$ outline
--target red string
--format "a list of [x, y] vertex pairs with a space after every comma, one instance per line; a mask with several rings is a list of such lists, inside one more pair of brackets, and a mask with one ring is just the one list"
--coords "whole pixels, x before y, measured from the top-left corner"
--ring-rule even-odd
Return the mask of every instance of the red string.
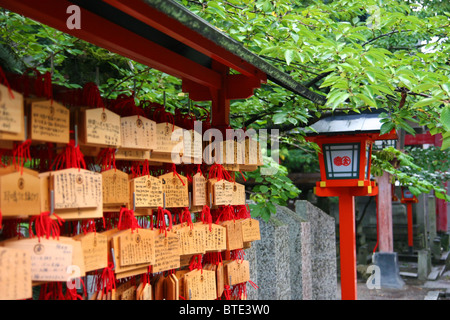
[[113, 169], [116, 170], [116, 162], [115, 155], [116, 153], [114, 148], [105, 148], [98, 154], [97, 159], [98, 163], [100, 163], [101, 168], [101, 172], [102, 171]]
[[86, 83], [83, 88], [82, 95], [83, 103], [87, 106], [101, 108], [105, 109], [105, 107], [98, 87], [95, 83], [91, 82], [90, 83]]
[[201, 214], [201, 221], [205, 224], [209, 224], [209, 230], [211, 233], [212, 229], [212, 217], [210, 209], [206, 204], [205, 206], [203, 206]]
[[177, 176], [180, 180], [182, 183], [184, 187], [185, 185], [185, 184], [183, 180], [179, 174], [177, 173], [176, 166], [177, 165], [173, 164], [172, 165], [173, 176]]
[[[164, 209], [161, 207], [158, 208], [156, 223], [157, 227], [160, 229], [160, 233], [163, 233], [164, 231], [166, 238], [167, 236], [167, 231], [170, 231], [172, 228], [172, 217], [171, 212], [166, 209]], [[166, 213], [169, 219], [169, 227], [167, 227], [165, 219], [165, 217]]]
[[119, 216], [118, 229], [121, 230], [131, 229], [133, 233], [133, 231], [138, 229], [141, 228], [134, 214], [133, 210], [128, 209], [124, 207], [122, 207]]
[[[30, 149], [31, 143], [32, 143], [31, 139], [29, 139], [21, 143], [17, 144], [13, 151], [13, 164], [16, 168], [16, 171], [20, 169], [20, 173], [23, 174], [23, 169], [26, 162], [31, 160]], [[17, 162], [16, 160], [17, 157]]]
[[[56, 237], [59, 241], [60, 231], [60, 227], [65, 220], [54, 214], [52, 215], [57, 218], [55, 220], [50, 217], [50, 212], [42, 212], [41, 214], [36, 216], [32, 216], [30, 220], [30, 229], [29, 227], [30, 234], [30, 238], [37, 236], [40, 242], [40, 238], [45, 236], [48, 240], [51, 235], [52, 239]], [[36, 234], [33, 233], [33, 225]]]

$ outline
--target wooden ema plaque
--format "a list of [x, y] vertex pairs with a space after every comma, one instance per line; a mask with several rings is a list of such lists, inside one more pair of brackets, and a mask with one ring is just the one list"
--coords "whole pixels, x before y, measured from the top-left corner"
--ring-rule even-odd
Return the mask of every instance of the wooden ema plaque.
[[233, 200], [233, 191], [234, 183], [223, 179], [217, 182], [217, 179], [209, 179], [208, 183], [212, 192], [212, 198], [214, 206], [225, 205], [231, 205]]
[[102, 178], [101, 174], [83, 169], [70, 168], [51, 172], [51, 180], [54, 193], [54, 205], [55, 209], [91, 208], [103, 205], [102, 204]]
[[37, 237], [32, 239], [19, 239], [21, 240], [12, 239], [2, 242], [2, 246], [8, 248], [19, 249], [28, 252], [31, 258], [31, 281], [68, 281], [71, 275], [67, 272], [69, 267], [73, 265], [72, 261], [73, 255], [73, 246], [59, 241], [42, 238], [39, 240]]
[[155, 234], [155, 262], [152, 266], [152, 272], [154, 273], [180, 268], [180, 242], [179, 238], [177, 234], [171, 231], [167, 231], [166, 235], [164, 231], [161, 234], [160, 230], [152, 230]]
[[80, 124], [79, 137], [81, 143], [86, 145], [95, 146], [117, 148], [121, 145], [121, 120], [120, 116], [109, 110], [101, 108], [97, 108], [95, 109], [89, 109], [82, 111], [82, 119]]
[[0, 247], [0, 300], [15, 300], [32, 298], [31, 262], [30, 253], [25, 250], [9, 248], [4, 248]]
[[183, 131], [185, 130], [168, 122], [156, 123], [156, 147], [152, 149], [154, 153], [166, 153], [170, 154], [173, 152], [175, 152], [181, 156], [183, 155]]
[[86, 234], [80, 234], [73, 237], [74, 240], [80, 241], [84, 259], [85, 269], [86, 272], [92, 271], [105, 268], [108, 266], [108, 245], [106, 236], [96, 232], [90, 232]]
[[0, 170], [0, 208], [2, 216], [27, 216], [40, 214], [41, 192], [39, 174], [35, 171], [29, 169], [23, 168], [23, 173], [18, 172], [14, 166], [9, 166]]
[[226, 285], [235, 285], [241, 283], [246, 282], [250, 280], [250, 276], [249, 261], [245, 260], [241, 261], [233, 260], [234, 261], [224, 262], [224, 280]]
[[155, 261], [155, 248], [154, 233], [152, 230], [144, 229], [138, 229], [133, 231], [129, 229], [121, 232], [116, 235], [119, 239], [119, 262], [121, 266], [126, 266], [144, 264], [153, 264]]
[[239, 220], [231, 220], [227, 221], [223, 221], [219, 224], [226, 228], [226, 234], [227, 250], [229, 251], [237, 249], [242, 249], [243, 247], [242, 228], [241, 221]]
[[259, 220], [249, 218], [247, 219], [242, 219], [241, 221], [243, 242], [249, 242], [259, 240], [261, 239], [260, 234]]
[[70, 132], [69, 128], [70, 124], [70, 110], [55, 101], [46, 100], [44, 101], [31, 101], [28, 137], [34, 141], [59, 143], [68, 144], [70, 137]]
[[233, 185], [233, 194], [232, 198], [231, 205], [246, 205], [246, 199], [245, 190], [245, 186], [241, 184], [234, 182]]
[[178, 176], [173, 173], [168, 173], [158, 177], [162, 182], [163, 189], [163, 193], [165, 193], [165, 208], [170, 208], [189, 207], [189, 199], [188, 182], [186, 177], [179, 175]]
[[172, 231], [176, 233], [179, 237], [180, 243], [180, 255], [202, 254], [206, 252], [205, 248], [206, 234], [206, 229], [201, 225], [197, 224], [193, 224], [192, 228], [185, 223], [181, 223], [183, 224], [174, 225]]
[[188, 164], [201, 164], [203, 157], [203, 145], [202, 134], [194, 130], [184, 130], [183, 144], [183, 153], [182, 162]]
[[187, 300], [213, 300], [217, 298], [216, 281], [216, 276], [214, 271], [208, 270], [194, 270], [189, 272], [184, 275], [184, 293]]
[[153, 121], [142, 116], [137, 116], [121, 117], [121, 148], [126, 149], [151, 150], [155, 148], [155, 137], [156, 123]]
[[[1, 84], [0, 85], [0, 134], [7, 133], [18, 138], [24, 133], [24, 100], [23, 95], [17, 92], [12, 90], [13, 96], [12, 98], [7, 87]], [[19, 141], [24, 140], [24, 137], [20, 137], [23, 139], [18, 139]], [[4, 138], [0, 135], [0, 139]]]
[[152, 176], [148, 175], [144, 175], [130, 180], [130, 205], [134, 204], [133, 203], [133, 193], [134, 195], [134, 202], [136, 208], [152, 208], [163, 207], [163, 184], [162, 180]]
[[202, 222], [196, 222], [195, 225], [202, 226], [205, 230], [205, 252], [214, 252], [223, 251], [227, 249], [227, 239], [226, 228], [220, 225], [212, 223], [211, 226]]
[[223, 267], [223, 263], [218, 263], [220, 264], [206, 264], [203, 266], [203, 270], [209, 270], [214, 272], [215, 274], [216, 281], [217, 297], [221, 297], [223, 293], [224, 289], [224, 280]]
[[[66, 220], [98, 218], [103, 217], [102, 186], [102, 175], [98, 173], [82, 169], [71, 168], [40, 174], [41, 179], [41, 191], [45, 189], [47, 183], [47, 190], [44, 196], [47, 200], [42, 201], [42, 205], [46, 210], [44, 211], [50, 211], [51, 199], [51, 191], [53, 191], [54, 198], [53, 201], [54, 210], [57, 215]], [[48, 204], [47, 208], [44, 207]]]
[[205, 177], [199, 173], [196, 173], [192, 178], [192, 206], [203, 206], [208, 204], [207, 201], [207, 181]]
[[128, 178], [128, 174], [122, 171], [113, 169], [101, 172], [102, 182], [103, 211], [115, 211], [120, 210], [121, 205], [128, 206], [130, 189]]
[[[116, 228], [101, 233], [107, 237], [108, 241], [108, 249], [109, 261], [114, 261], [114, 271], [116, 274], [116, 279], [120, 279], [139, 274], [145, 273], [150, 265], [150, 263], [146, 263], [130, 265], [125, 266], [121, 264], [121, 255], [119, 237], [124, 231], [130, 231], [128, 230], [119, 230]], [[147, 229], [139, 229], [139, 231], [146, 230]], [[134, 232], [138, 232], [135, 229]]]

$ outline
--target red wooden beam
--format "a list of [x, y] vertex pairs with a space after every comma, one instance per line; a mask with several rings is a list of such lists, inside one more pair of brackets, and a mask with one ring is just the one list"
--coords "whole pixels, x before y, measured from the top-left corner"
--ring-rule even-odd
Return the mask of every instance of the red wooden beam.
[[158, 30], [204, 54], [224, 65], [233, 69], [248, 77], [253, 77], [257, 78], [262, 82], [267, 82], [266, 74], [251, 64], [215, 43], [189, 28], [180, 22], [158, 11], [141, 0], [102, 0], [105, 2]]
[[116, 53], [123, 56], [171, 75], [184, 79], [188, 79], [199, 84], [217, 89], [222, 87], [221, 76], [215, 71], [200, 65], [186, 58], [135, 34], [99, 16], [81, 8], [81, 29], [69, 29], [66, 24], [70, 14], [66, 13], [67, 8], [73, 3], [65, 0], [43, 0], [39, 1], [31, 0], [23, 0], [19, 1], [9, 0], [0, 0], [0, 6], [9, 10], [23, 15], [66, 33]]

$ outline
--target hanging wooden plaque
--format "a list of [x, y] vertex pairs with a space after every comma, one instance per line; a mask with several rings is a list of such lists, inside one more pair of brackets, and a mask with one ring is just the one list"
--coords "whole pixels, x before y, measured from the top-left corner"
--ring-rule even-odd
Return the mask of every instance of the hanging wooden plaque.
[[219, 206], [220, 205], [231, 205], [233, 200], [233, 189], [234, 183], [223, 179], [219, 181], [218, 181], [214, 179], [210, 179], [209, 181], [212, 185], [212, 189], [213, 205]]
[[25, 250], [9, 248], [4, 248], [0, 247], [0, 300], [15, 300], [32, 298], [31, 262], [30, 253]]
[[59, 143], [69, 143], [70, 135], [70, 112], [68, 108], [54, 101], [47, 100], [43, 101], [35, 101], [31, 102], [29, 125], [29, 138], [35, 141]]
[[213, 300], [217, 297], [215, 272], [210, 270], [194, 270], [184, 275], [185, 287], [185, 295], [188, 300]]
[[172, 153], [176, 150], [177, 154], [183, 155], [183, 129], [170, 123], [166, 122], [156, 123], [156, 147], [152, 150], [156, 153]]
[[156, 123], [153, 121], [142, 116], [136, 116], [121, 117], [121, 148], [126, 149], [137, 149], [150, 150], [155, 148], [155, 137]]
[[90, 232], [86, 234], [80, 234], [73, 237], [74, 240], [81, 242], [81, 245], [84, 259], [85, 269], [86, 272], [92, 271], [105, 268], [108, 266], [108, 252], [107, 237], [100, 233], [94, 232]]
[[136, 150], [119, 148], [116, 150], [115, 159], [118, 160], [139, 161], [145, 160], [149, 160], [150, 158], [150, 151], [148, 150]]
[[226, 234], [227, 250], [232, 251], [230, 250], [241, 249], [243, 248], [242, 229], [241, 221], [239, 220], [228, 220], [230, 221], [226, 221], [220, 222], [220, 225], [224, 226], [226, 229]]
[[173, 173], [168, 173], [158, 177], [162, 182], [163, 189], [163, 193], [165, 193], [165, 204], [166, 208], [187, 207], [189, 206], [189, 198], [188, 183], [187, 178], [181, 175], [177, 175]]
[[205, 177], [199, 173], [196, 173], [192, 178], [192, 206], [202, 206], [207, 205], [207, 181]]
[[242, 232], [242, 237], [244, 242], [249, 242], [259, 240], [261, 239], [260, 234], [259, 220], [249, 218], [241, 220]]
[[123, 266], [135, 265], [144, 264], [153, 264], [155, 260], [155, 247], [154, 234], [153, 230], [144, 229], [140, 229], [134, 230], [128, 229], [118, 234], [119, 242], [119, 250], [120, 265]]
[[12, 89], [13, 96], [12, 98], [7, 87], [1, 84], [0, 85], [0, 133], [9, 133], [18, 135], [24, 132], [24, 100], [23, 95], [13, 90]]
[[41, 213], [41, 196], [40, 179], [37, 172], [24, 168], [22, 173], [18, 172], [14, 166], [8, 166], [10, 167], [0, 169], [0, 208], [2, 216], [22, 216], [37, 215]]
[[121, 121], [120, 116], [109, 110], [101, 108], [96, 108], [94, 109], [89, 109], [82, 111], [82, 119], [79, 132], [79, 136], [80, 142], [88, 145], [104, 147], [117, 148], [121, 145]]
[[134, 195], [134, 203], [136, 208], [152, 208], [163, 207], [163, 185], [162, 180], [152, 176], [144, 175], [130, 180], [130, 204], [133, 204], [133, 193]]
[[119, 211], [121, 205], [127, 206], [129, 201], [129, 187], [128, 174], [122, 171], [114, 169], [101, 172], [102, 180], [102, 185], [103, 207], [105, 211], [109, 209], [105, 208], [115, 207], [119, 207]]
[[153, 273], [176, 269], [180, 267], [180, 243], [178, 235], [176, 233], [169, 231], [160, 233], [160, 230], [154, 230], [155, 234], [155, 262], [152, 266], [152, 271]]
[[231, 205], [246, 205], [245, 186], [241, 184], [235, 182], [234, 184], [233, 182], [233, 193]]
[[224, 263], [224, 276], [225, 284], [230, 286], [249, 281], [250, 280], [250, 276], [249, 261], [245, 260], [241, 261], [234, 260], [230, 262]]
[[211, 225], [200, 222], [196, 222], [195, 225], [202, 226], [205, 230], [205, 252], [214, 252], [223, 251], [227, 249], [226, 228], [220, 225], [212, 223]]
[[9, 248], [19, 249], [27, 251], [30, 255], [31, 259], [31, 277], [32, 281], [68, 281], [71, 275], [68, 271], [68, 268], [73, 265], [73, 246], [56, 240], [41, 238], [40, 241], [37, 237], [32, 239], [8, 240], [2, 242], [2, 246]]
[[101, 174], [83, 169], [69, 168], [71, 169], [66, 169], [54, 171], [51, 174], [51, 186], [54, 193], [54, 209], [89, 208], [102, 207], [102, 201], [103, 197], [102, 192], [102, 176]]
[[182, 161], [187, 164], [201, 164], [203, 156], [203, 145], [202, 134], [194, 130], [184, 130], [183, 144], [183, 154]]
[[180, 255], [202, 254], [206, 252], [205, 248], [206, 234], [206, 229], [201, 225], [194, 223], [192, 227], [187, 225], [187, 223], [181, 223], [183, 224], [174, 225], [172, 230], [179, 236], [180, 244]]

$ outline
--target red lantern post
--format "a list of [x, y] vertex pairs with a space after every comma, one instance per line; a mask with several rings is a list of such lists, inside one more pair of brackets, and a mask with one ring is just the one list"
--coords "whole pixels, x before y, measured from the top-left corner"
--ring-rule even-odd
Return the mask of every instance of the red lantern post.
[[413, 251], [413, 224], [412, 205], [413, 203], [417, 203], [418, 201], [417, 197], [411, 193], [411, 192], [407, 187], [403, 187], [401, 188], [402, 194], [401, 203], [402, 203], [406, 204], [407, 208], [407, 214], [408, 236], [408, 240], [409, 252], [412, 253]]

